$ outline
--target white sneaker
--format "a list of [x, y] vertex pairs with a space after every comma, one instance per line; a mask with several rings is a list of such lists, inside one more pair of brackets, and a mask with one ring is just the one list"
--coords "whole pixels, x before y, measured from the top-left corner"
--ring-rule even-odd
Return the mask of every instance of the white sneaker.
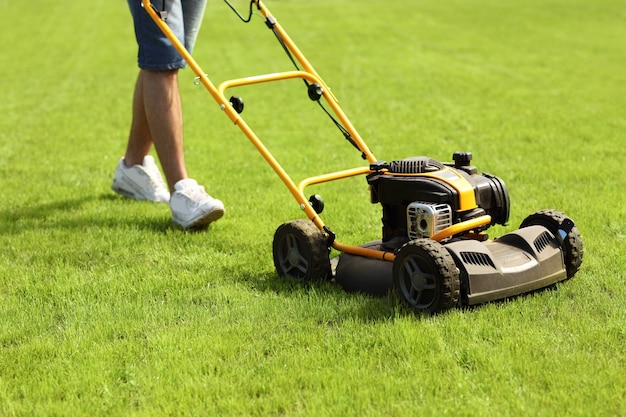
[[203, 186], [201, 186], [193, 179], [185, 179], [178, 181], [175, 185], [175, 192], [171, 194], [170, 205], [174, 223], [184, 229], [199, 228], [207, 225], [223, 216], [225, 212], [224, 206], [222, 202], [208, 195]]
[[135, 165], [127, 168], [124, 162], [124, 158], [121, 158], [115, 172], [113, 182], [111, 186], [112, 190], [119, 194], [129, 198], [140, 200], [148, 200], [160, 203], [167, 203], [170, 198], [170, 194], [164, 182], [160, 172], [152, 156], [148, 155], [144, 157], [141, 165]]

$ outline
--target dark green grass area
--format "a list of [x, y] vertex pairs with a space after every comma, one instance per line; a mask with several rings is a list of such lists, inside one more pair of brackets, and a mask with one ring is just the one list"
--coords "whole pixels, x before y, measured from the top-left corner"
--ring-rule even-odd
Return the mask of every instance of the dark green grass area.
[[[408, 313], [392, 295], [380, 298], [345, 293], [331, 284], [306, 284], [278, 279], [270, 252], [274, 230], [283, 222], [304, 217], [294, 200], [264, 160], [185, 69], [180, 75], [185, 115], [187, 161], [190, 173], [227, 204], [227, 215], [202, 233], [186, 233], [171, 228], [168, 206], [125, 200], [109, 191], [114, 168], [124, 151], [130, 120], [130, 103], [136, 72], [136, 48], [126, 2], [0, 1], [2, 58], [0, 79], [0, 416], [72, 415], [141, 416], [218, 415], [403, 416], [413, 415], [522, 416], [614, 416], [626, 414], [626, 292], [624, 288], [626, 195], [622, 184], [626, 125], [626, 10], [618, 0], [581, 1], [446, 0], [437, 2], [325, 0], [320, 1], [270, 0], [266, 3], [331, 88], [355, 126], [379, 159], [391, 160], [423, 154], [448, 162], [455, 150], [470, 150], [479, 169], [504, 178], [513, 201], [510, 224], [493, 228], [492, 237], [514, 230], [527, 215], [545, 207], [563, 211], [574, 219], [584, 238], [586, 259], [574, 279], [533, 294], [431, 317]], [[308, 99], [300, 82], [287, 82], [239, 89], [246, 103], [245, 118], [294, 179], [363, 165], [360, 155]], [[259, 17], [243, 25], [221, 1], [210, 1], [195, 52], [196, 59], [214, 81], [292, 69], [288, 60]], [[366, 180], [355, 178], [312, 188], [326, 199], [325, 221], [344, 243], [359, 244], [380, 238], [380, 207], [370, 204]]]

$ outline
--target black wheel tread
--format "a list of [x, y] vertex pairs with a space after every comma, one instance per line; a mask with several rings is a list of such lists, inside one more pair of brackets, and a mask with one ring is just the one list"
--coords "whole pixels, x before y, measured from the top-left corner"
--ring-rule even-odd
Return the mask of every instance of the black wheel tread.
[[[429, 311], [433, 313], [441, 312], [456, 307], [460, 296], [460, 282], [458, 269], [452, 257], [446, 249], [440, 243], [427, 239], [417, 239], [407, 243], [399, 250], [399, 254], [409, 246], [419, 248], [434, 263], [440, 278], [439, 282], [440, 288], [439, 299], [434, 304], [430, 306]], [[398, 275], [396, 271], [401, 266], [394, 261], [394, 282]], [[407, 303], [402, 294], [399, 293], [400, 298]]]
[[306, 247], [308, 251], [309, 268], [302, 279], [306, 281], [321, 281], [327, 279], [330, 274], [330, 266], [329, 251], [325, 236], [312, 221], [303, 219], [299, 219], [287, 222], [278, 227], [275, 233], [273, 247], [274, 262], [277, 272], [280, 277], [285, 277], [289, 275], [282, 268], [277, 259], [277, 253], [281, 249], [276, 246], [281, 244], [282, 238], [290, 234], [296, 236], [296, 239]]
[[[565, 238], [563, 243], [563, 247], [566, 270], [568, 279], [573, 277], [580, 268], [583, 260], [584, 252], [582, 237], [578, 228], [575, 225]], [[565, 214], [557, 210], [551, 209], [544, 209], [536, 212], [530, 215], [521, 223], [520, 228], [522, 228], [533, 225], [541, 225], [547, 228], [555, 235], [559, 226], [564, 220], [569, 218]]]

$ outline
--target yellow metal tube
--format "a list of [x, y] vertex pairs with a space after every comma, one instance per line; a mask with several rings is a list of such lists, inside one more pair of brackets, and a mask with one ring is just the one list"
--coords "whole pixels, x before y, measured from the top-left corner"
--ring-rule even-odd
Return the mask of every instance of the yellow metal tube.
[[440, 241], [446, 238], [463, 232], [472, 230], [478, 227], [489, 224], [491, 221], [491, 216], [485, 215], [470, 220], [452, 225], [431, 236], [431, 240]]
[[361, 256], [370, 258], [375, 259], [393, 262], [395, 259], [395, 254], [391, 252], [383, 251], [372, 249], [360, 247], [345, 245], [338, 242], [334, 242], [332, 247], [342, 252]]
[[297, 78], [304, 79], [310, 82], [319, 84], [321, 81], [316, 75], [302, 71], [288, 71], [276, 73], [267, 74], [241, 78], [237, 79], [227, 80], [217, 85], [217, 88], [220, 93], [225, 96], [225, 90], [229, 88], [255, 84]]
[[170, 41], [209, 92], [228, 116], [243, 132], [281, 179], [306, 214], [322, 231], [324, 224], [305, 198], [296, 185], [277, 161], [252, 130], [238, 114], [223, 95], [208, 78], [202, 69], [164, 21], [160, 17], [151, 5], [149, 0], [142, 0], [143, 7], [148, 13], [161, 30]]
[[273, 27], [280, 36], [288, 50], [292, 53], [296, 60], [301, 64], [305, 71], [314, 75], [320, 80], [319, 84], [322, 88], [324, 96], [342, 124], [350, 134], [356, 145], [364, 154], [366, 159], [371, 163], [378, 161], [369, 149], [339, 105], [338, 101], [329, 88], [323, 81], [316, 71], [296, 45], [260, 0], [256, 0], [255, 3], [263, 16], [267, 19], [271, 19], [273, 23]]
[[314, 184], [318, 184], [339, 179], [347, 178], [353, 176], [366, 174], [372, 172], [368, 167], [361, 167], [352, 169], [325, 174], [313, 177], [307, 178], [303, 180], [298, 184], [298, 188], [300, 192], [304, 192], [304, 189], [309, 186]]

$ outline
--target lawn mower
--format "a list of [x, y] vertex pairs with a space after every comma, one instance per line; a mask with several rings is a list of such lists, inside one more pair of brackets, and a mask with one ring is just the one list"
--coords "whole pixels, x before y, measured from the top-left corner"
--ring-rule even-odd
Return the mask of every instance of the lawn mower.
[[[197, 83], [204, 85], [228, 118], [241, 129], [286, 186], [307, 218], [290, 221], [279, 226], [275, 232], [272, 245], [274, 264], [279, 277], [294, 277], [306, 281], [333, 280], [347, 291], [356, 291], [374, 295], [386, 294], [393, 289], [401, 301], [414, 311], [435, 313], [463, 305], [472, 305], [510, 297], [547, 287], [570, 278], [578, 271], [583, 259], [583, 242], [578, 229], [570, 218], [557, 210], [542, 210], [528, 216], [515, 231], [490, 240], [485, 231], [494, 224], [505, 225], [509, 219], [510, 202], [505, 183], [496, 176], [480, 172], [472, 163], [472, 152], [459, 151], [452, 154], [452, 162], [445, 163], [422, 155], [386, 162], [375, 157], [341, 108], [332, 92], [261, 0], [250, 0], [247, 17], [226, 0], [227, 5], [245, 22], [249, 22], [254, 14], [260, 14], [267, 28], [271, 30], [295, 67], [295, 70], [230, 80], [214, 85], [167, 25], [166, 14], [151, 5], [150, 0], [142, 0], [143, 7], [181, 54], [195, 74]], [[226, 90], [260, 83], [270, 83], [292, 79], [303, 79], [309, 99], [319, 103], [349, 142], [359, 151], [366, 162], [364, 166], [326, 173], [294, 182], [242, 118], [243, 100], [237, 96], [227, 98]], [[341, 243], [336, 235], [320, 216], [325, 206], [320, 195], [304, 196], [308, 186], [363, 175], [368, 185], [371, 202], [382, 207], [382, 236], [358, 247]], [[331, 247], [340, 253], [331, 259]]]

